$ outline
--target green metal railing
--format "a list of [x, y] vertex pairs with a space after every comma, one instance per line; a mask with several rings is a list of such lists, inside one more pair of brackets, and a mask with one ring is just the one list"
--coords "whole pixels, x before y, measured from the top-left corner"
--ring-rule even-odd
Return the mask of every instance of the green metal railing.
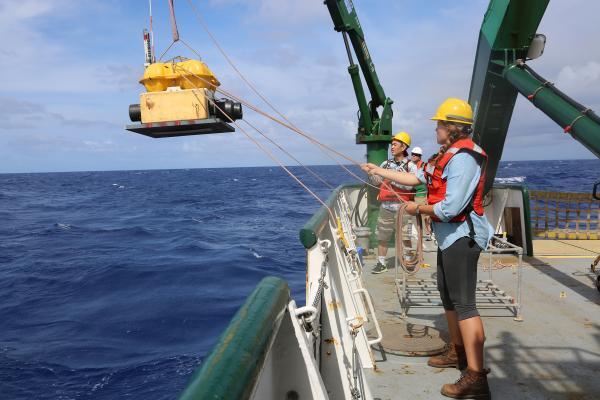
[[180, 400], [230, 399], [235, 400], [248, 399], [253, 391], [270, 347], [279, 329], [290, 299], [290, 292], [286, 282], [276, 277], [267, 277], [262, 280], [254, 291], [233, 318], [225, 332], [221, 336], [218, 343], [210, 354], [203, 362], [180, 397]]
[[[318, 237], [330, 217], [327, 210], [323, 205], [321, 207], [300, 230], [299, 234], [301, 242], [306, 249], [309, 249], [314, 246], [317, 242]], [[359, 188], [363, 185], [357, 184], [346, 184], [339, 186], [333, 190], [328, 198], [325, 202], [330, 209], [333, 209], [340, 192], [346, 189]], [[374, 227], [372, 227], [372, 232], [374, 232]]]

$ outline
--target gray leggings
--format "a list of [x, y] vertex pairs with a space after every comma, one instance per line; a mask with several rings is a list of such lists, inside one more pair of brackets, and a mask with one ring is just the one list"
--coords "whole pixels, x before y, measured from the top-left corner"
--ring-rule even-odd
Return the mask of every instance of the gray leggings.
[[445, 310], [454, 310], [457, 312], [458, 320], [463, 320], [479, 315], [476, 304], [477, 262], [482, 249], [469, 237], [462, 237], [456, 241], [450, 246], [443, 251], [438, 248], [437, 267], [437, 284], [441, 299]]

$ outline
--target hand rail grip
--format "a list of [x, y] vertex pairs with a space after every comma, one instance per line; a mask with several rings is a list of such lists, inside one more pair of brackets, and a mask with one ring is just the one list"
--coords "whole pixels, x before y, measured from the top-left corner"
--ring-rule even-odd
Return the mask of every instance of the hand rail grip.
[[369, 312], [372, 316], [373, 320], [377, 333], [377, 338], [373, 340], [368, 340], [369, 347], [374, 344], [380, 343], [383, 337], [378, 321], [376, 317], [375, 312], [370, 296], [369, 292], [364, 288], [360, 288], [353, 291], [353, 294], [363, 293], [366, 300], [367, 300], [367, 304], [369, 309]]

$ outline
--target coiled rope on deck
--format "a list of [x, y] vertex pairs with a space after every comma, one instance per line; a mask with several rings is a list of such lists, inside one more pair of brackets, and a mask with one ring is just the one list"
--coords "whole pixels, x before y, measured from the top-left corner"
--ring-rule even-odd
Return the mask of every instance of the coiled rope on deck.
[[[422, 219], [420, 214], [415, 216], [417, 233], [417, 240], [416, 251], [412, 254], [406, 255], [404, 249], [404, 242], [402, 226], [406, 212], [407, 203], [404, 202], [400, 204], [396, 217], [396, 258], [397, 262], [408, 275], [415, 275], [420, 269], [424, 262], [423, 255], [423, 236]], [[409, 237], [412, 243], [412, 238]]]

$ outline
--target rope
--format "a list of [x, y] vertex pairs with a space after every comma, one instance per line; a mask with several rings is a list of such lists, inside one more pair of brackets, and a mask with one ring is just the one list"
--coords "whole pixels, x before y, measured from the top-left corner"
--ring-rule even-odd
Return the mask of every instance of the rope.
[[[360, 166], [359, 162], [348, 157], [334, 149], [319, 141], [312, 136], [295, 127], [288, 124], [267, 113], [250, 103], [228, 91], [217, 87], [215, 90], [220, 93], [241, 103], [257, 113], [266, 117], [295, 132], [304, 137], [317, 146], [320, 146], [337, 155], [349, 161], [355, 165]], [[344, 168], [349, 174], [362, 183], [373, 188], [378, 190], [380, 186], [376, 186], [365, 180], [346, 168]], [[177, 66], [177, 68], [208, 84], [211, 84], [208, 80], [181, 66]], [[393, 191], [400, 202], [404, 202], [399, 195], [402, 194], [411, 194], [414, 192], [399, 192]]]
[[[212, 33], [205, 22], [199, 10], [191, 0], [188, 0], [188, 3], [194, 12], [199, 23], [210, 38], [213, 43], [231, 67], [253, 92], [278, 115], [286, 122], [285, 126], [300, 133], [301, 131], [283, 114], [263, 95], [257, 89], [244, 75], [236, 66]], [[346, 167], [319, 147], [319, 148], [325, 155], [331, 159], [349, 174], [360, 181], [364, 183], [368, 184]], [[354, 164], [360, 165], [359, 163], [341, 154], [334, 151], [338, 155]], [[252, 109], [251, 106], [238, 99], [235, 99], [238, 101]], [[312, 141], [317, 139], [308, 139]], [[233, 95], [229, 97], [235, 98]], [[332, 150], [327, 147], [327, 149]], [[320, 145], [323, 145], [319, 142]]]
[[[402, 222], [406, 209], [407, 203], [400, 197], [400, 193], [393, 191], [400, 202], [400, 206], [397, 214], [396, 233], [396, 247], [397, 251], [396, 258], [400, 254], [401, 258], [399, 263], [405, 272], [410, 275], [415, 275], [419, 270], [423, 262], [423, 246], [422, 223], [421, 218], [417, 218], [417, 249], [416, 253], [407, 257], [404, 254], [404, 244], [402, 238]], [[332, 211], [322, 199], [312, 191], [297, 177], [288, 169], [273, 155], [257, 141], [253, 138], [235, 121], [220, 108], [213, 99], [209, 98], [209, 101], [232, 123], [245, 135], [273, 160], [301, 186], [319, 202], [326, 208], [333, 221], [336, 221]], [[262, 115], [266, 116], [307, 138], [312, 142], [318, 144], [358, 165], [361, 165], [355, 161], [321, 143], [309, 135], [302, 132], [297, 128], [282, 122], [255, 107], [249, 105], [250, 108]], [[266, 136], [255, 126], [244, 120], [250, 126], [260, 134], [287, 154], [290, 155], [283, 147], [277, 144]], [[248, 104], [238, 97], [216, 87], [216, 90], [239, 101], [243, 104]], [[201, 80], [208, 81], [194, 73], [182, 67], [178, 66], [176, 67]], [[354, 174], [351, 174], [365, 184], [374, 188], [379, 189], [379, 187], [370, 184]], [[191, 81], [187, 76], [183, 75], [182, 76], [191, 83]], [[202, 104], [195, 92], [193, 92], [197, 99]]]
[[[316, 194], [309, 188], [285, 166], [281, 163], [279, 159], [257, 141], [243, 128], [219, 107], [213, 99], [207, 97], [214, 107], [217, 109], [249, 139], [275, 162], [302, 187], [320, 203], [325, 207], [333, 221], [335, 221], [334, 214], [327, 204]], [[192, 92], [200, 104], [203, 103], [196, 93], [195, 91]], [[183, 75], [181, 76], [193, 85], [193, 83], [187, 76]], [[184, 68], [176, 67], [184, 70]]]
[[[285, 122], [261, 110], [257, 107], [242, 99], [235, 95], [217, 87], [216, 91], [236, 100], [256, 112], [293, 131], [307, 139], [312, 143], [323, 149], [326, 149], [360, 167], [360, 163], [353, 159], [322, 143], [310, 135], [301, 130], [294, 125], [282, 114], [263, 96], [258, 91], [245, 77], [233, 63], [208, 29], [201, 17], [199, 12], [194, 6], [191, 0], [187, 1], [196, 13], [201, 24], [215, 45], [220, 51], [233, 69], [237, 72], [241, 79], [267, 104], [279, 115], [285, 120]], [[335, 220], [332, 212], [326, 204], [274, 156], [258, 142], [253, 138], [237, 123], [232, 119], [217, 106], [213, 99], [209, 99], [213, 104], [225, 116], [262, 150], [282, 168], [308, 192], [328, 210], [330, 216]], [[417, 256], [407, 260], [402, 259], [401, 264], [406, 270], [415, 264], [414, 270], [416, 274], [417, 269], [416, 264], [422, 264], [422, 232], [421, 221], [418, 221], [419, 242]], [[356, 179], [368, 186], [378, 189], [380, 188], [363, 179], [335, 160], [343, 169]], [[393, 191], [400, 203], [400, 208], [403, 214], [406, 206], [399, 193]], [[181, 69], [201, 80], [211, 84], [207, 80], [184, 68], [178, 67]], [[267, 137], [260, 132], [257, 128], [247, 122], [251, 126], [264, 137]], [[183, 43], [188, 47], [191, 48], [187, 43]], [[278, 148], [283, 149], [278, 144]], [[397, 233], [402, 231], [397, 229]], [[284, 152], [289, 155], [288, 151]], [[187, 77], [184, 78], [189, 81]]]
[[400, 205], [396, 218], [396, 258], [397, 262], [408, 275], [415, 275], [419, 270], [423, 264], [423, 244], [422, 221], [420, 214], [416, 217], [417, 223], [417, 247], [416, 252], [411, 255], [404, 255], [404, 243], [402, 229], [402, 224], [406, 211], [407, 203], [403, 201]]
[[[331, 148], [298, 128], [294, 125], [280, 112], [256, 88], [241, 72], [232, 61], [206, 25], [200, 13], [191, 0], [188, 0], [189, 5], [193, 9], [200, 24], [229, 64], [246, 84], [276, 113], [286, 122], [284, 122], [270, 115], [240, 98], [222, 89], [216, 88], [217, 91], [238, 101], [254, 111], [295, 132], [304, 137], [317, 146], [325, 154], [333, 160], [349, 174], [359, 181], [372, 188], [379, 189], [379, 187], [373, 185], [352, 172], [337, 160], [324, 151], [325, 149], [340, 157], [349, 161], [355, 165], [360, 166], [359, 162]], [[326, 206], [331, 216], [333, 217], [332, 213], [322, 200], [311, 191], [294, 175], [265, 149], [261, 147], [259, 143], [249, 136], [247, 132], [242, 128], [217, 106], [212, 99], [209, 100], [237, 127], [247, 136], [252, 140], [289, 174], [311, 193], [322, 204]], [[172, 0], [169, 3], [173, 36], [173, 40], [159, 58], [159, 62], [176, 42], [180, 41], [189, 49], [200, 58], [200, 54], [191, 46], [181, 39], [178, 34], [174, 14], [174, 10]], [[316, 173], [301, 163], [273, 141], [269, 139], [255, 127], [245, 121], [258, 132], [278, 147], [330, 188], [333, 187]], [[181, 69], [212, 86], [211, 82], [183, 68], [179, 68]], [[204, 107], [203, 103], [198, 97], [194, 91], [195, 96]], [[402, 202], [399, 194], [395, 192], [399, 201]], [[183, 77], [190, 82], [189, 78]], [[151, 20], [152, 25], [152, 16], [150, 16]]]
[[326, 181], [318, 174], [308, 167], [301, 162], [294, 156], [273, 140], [267, 136], [252, 124], [245, 119], [243, 121], [255, 130], [262, 136], [274, 145], [291, 158], [301, 166], [324, 184], [330, 189], [334, 189], [334, 187]]
[[584, 250], [591, 253], [596, 253], [588, 248], [587, 248], [570, 243], [568, 243], [562, 240], [556, 239], [556, 241], [564, 244], [570, 246], [580, 249]]

